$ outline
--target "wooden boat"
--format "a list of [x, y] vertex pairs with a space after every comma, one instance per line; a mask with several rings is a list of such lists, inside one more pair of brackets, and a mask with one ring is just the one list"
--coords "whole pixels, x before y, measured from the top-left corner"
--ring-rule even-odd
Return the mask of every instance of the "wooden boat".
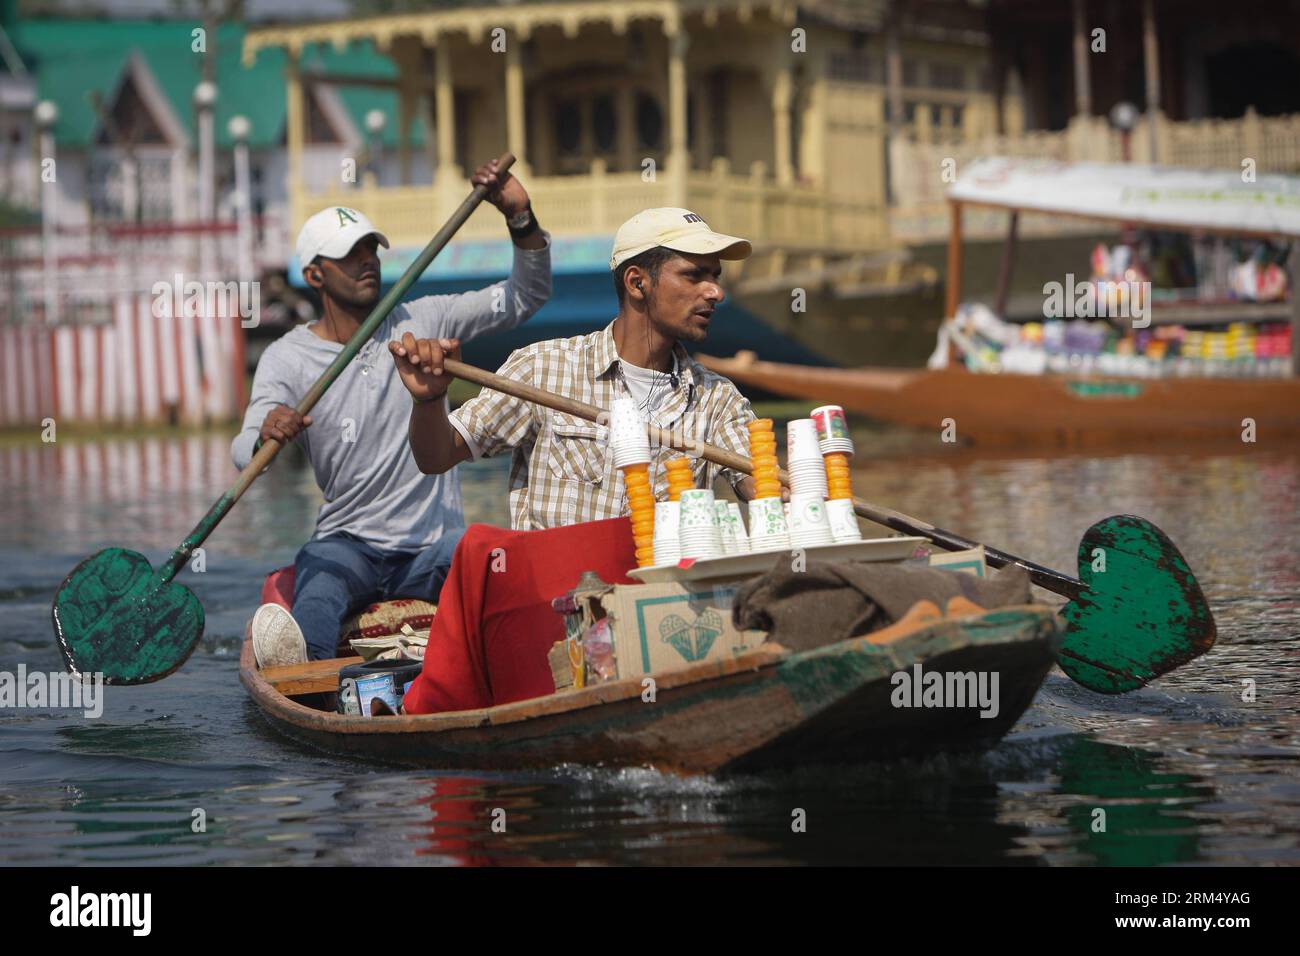
[[[996, 743], [1026, 710], [1055, 659], [1061, 636], [1058, 616], [1048, 607], [1033, 605], [999, 609], [964, 618], [946, 618], [919, 628], [899, 627], [798, 653], [770, 644], [727, 660], [704, 662], [658, 676], [654, 702], [644, 702], [642, 678], [636, 677], [473, 711], [366, 718], [313, 709], [296, 697], [338, 689], [338, 671], [358, 657], [258, 670], [249, 639], [242, 648], [239, 678], [269, 723], [286, 736], [327, 752], [425, 768], [490, 769], [542, 768], [567, 763], [652, 767], [678, 773], [742, 771], [866, 761], [988, 748]], [[997, 673], [997, 714], [982, 718], [979, 707], [901, 707], [890, 702], [900, 681], [890, 678], [919, 664], [925, 671]]]
[[1135, 442], [1182, 441], [1241, 441], [1245, 418], [1254, 421], [1257, 441], [1300, 437], [1300, 379], [1128, 379], [1055, 375], [979, 374], [956, 368], [939, 370], [874, 368], [836, 369], [761, 361], [742, 353], [730, 360], [697, 354], [699, 362], [742, 386], [814, 402], [838, 404], [876, 420], [930, 430], [938, 435], [946, 418], [953, 420], [957, 441], [988, 445], [1097, 447]]
[[993, 313], [1005, 315], [1021, 213], [1091, 220], [1190, 234], [1274, 239], [1291, 242], [1291, 302], [1152, 307], [1152, 324], [1222, 324], [1234, 321], [1272, 321], [1289, 314], [1292, 325], [1292, 371], [1285, 378], [1193, 377], [1134, 378], [1096, 375], [971, 373], [950, 357], [948, 368], [906, 369], [875, 367], [840, 369], [757, 361], [742, 351], [732, 360], [699, 355], [701, 363], [743, 385], [781, 395], [841, 405], [881, 421], [938, 431], [951, 418], [958, 441], [980, 444], [1098, 446], [1132, 442], [1224, 440], [1240, 443], [1249, 419], [1257, 442], [1300, 437], [1300, 203], [1300, 177], [1262, 176], [1254, 183], [1243, 183], [1237, 174], [1115, 164], [1066, 164], [993, 158], [970, 164], [948, 193], [952, 225], [948, 250], [945, 315], [954, 317], [961, 299], [963, 208], [1002, 209], [1010, 214]]

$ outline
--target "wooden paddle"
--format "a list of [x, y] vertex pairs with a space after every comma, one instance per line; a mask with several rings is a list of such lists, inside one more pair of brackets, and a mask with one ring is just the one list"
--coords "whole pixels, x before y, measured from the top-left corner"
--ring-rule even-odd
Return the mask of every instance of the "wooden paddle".
[[[1034, 583], [1069, 599], [1060, 612], [1065, 620], [1063, 645], [1058, 658], [1064, 671], [1083, 686], [1106, 694], [1132, 690], [1209, 650], [1216, 640], [1216, 624], [1197, 581], [1178, 549], [1158, 527], [1138, 516], [1120, 515], [1104, 519], [1087, 529], [1078, 548], [1080, 579], [985, 545], [986, 561], [997, 568], [1013, 563], [1025, 569]], [[452, 359], [443, 360], [447, 374], [592, 422], [607, 413], [598, 408]], [[979, 547], [979, 543], [899, 512], [854, 497], [856, 514], [902, 533], [923, 536], [948, 551]], [[647, 424], [651, 440], [746, 474], [753, 472], [750, 458]], [[789, 474], [783, 468], [778, 475], [788, 488]]]
[[[204, 612], [194, 593], [171, 580], [251, 485], [266, 470], [281, 449], [280, 441], [265, 441], [234, 483], [219, 499], [156, 573], [144, 555], [121, 548], [104, 549], [78, 564], [56, 590], [51, 612], [58, 645], [69, 670], [78, 674], [102, 673], [105, 684], [139, 684], [158, 680], [173, 672], [188, 658], [204, 632]], [[476, 186], [363, 322], [349, 342], [296, 406], [298, 413], [308, 413], [488, 194], [487, 187]], [[508, 151], [498, 159], [497, 173], [506, 173], [516, 160]]]

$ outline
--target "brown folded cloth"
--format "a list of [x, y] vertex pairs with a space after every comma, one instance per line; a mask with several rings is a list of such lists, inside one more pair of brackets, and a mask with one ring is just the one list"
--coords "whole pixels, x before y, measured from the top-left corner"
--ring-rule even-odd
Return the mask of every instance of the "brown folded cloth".
[[912, 565], [842, 562], [813, 563], [803, 571], [792, 571], [783, 565], [743, 586], [736, 595], [732, 613], [737, 628], [767, 630], [770, 639], [792, 650], [805, 650], [876, 631], [900, 620], [917, 601], [929, 600], [944, 608], [950, 598], [961, 596], [984, 608], [1030, 603], [1030, 583], [1027, 571], [1011, 564], [983, 580], [971, 574]]

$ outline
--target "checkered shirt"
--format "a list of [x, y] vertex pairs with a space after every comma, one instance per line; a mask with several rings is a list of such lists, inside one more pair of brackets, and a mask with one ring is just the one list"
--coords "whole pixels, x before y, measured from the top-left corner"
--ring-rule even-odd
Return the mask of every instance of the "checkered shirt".
[[[518, 530], [547, 528], [629, 514], [628, 502], [622, 474], [614, 468], [608, 444], [608, 427], [558, 412], [486, 388], [450, 415], [451, 423], [465, 439], [474, 458], [491, 457], [509, 448], [512, 454], [509, 488], [512, 527]], [[629, 396], [620, 366], [611, 324], [600, 331], [564, 339], [546, 340], [514, 351], [498, 374], [608, 410], [615, 398]], [[696, 364], [679, 342], [675, 347], [679, 371], [677, 388], [667, 380], [662, 387], [672, 391], [655, 409], [653, 422], [686, 438], [704, 441], [741, 455], [748, 455], [747, 423], [755, 418], [750, 405], [731, 381]], [[666, 461], [683, 453], [652, 443], [651, 477], [657, 500], [667, 500]], [[720, 473], [735, 486], [746, 476], [692, 456], [696, 487], [710, 487]]]

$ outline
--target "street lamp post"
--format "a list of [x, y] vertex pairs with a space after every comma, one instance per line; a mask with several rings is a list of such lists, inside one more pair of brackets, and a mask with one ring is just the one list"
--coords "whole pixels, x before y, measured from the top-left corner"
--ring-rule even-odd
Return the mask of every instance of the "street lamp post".
[[[198, 131], [199, 267], [201, 287], [205, 290], [199, 324], [199, 335], [207, 366], [207, 356], [222, 356], [224, 342], [232, 337], [229, 324], [214, 314], [212, 297], [206, 292], [215, 278], [213, 232], [215, 225], [215, 150], [214, 107], [218, 94], [216, 84], [205, 80], [196, 85], [193, 95]], [[225, 374], [213, 372], [208, 390], [206, 414], [212, 418], [220, 416], [225, 407], [229, 383]], [[213, 365], [214, 370], [222, 367], [219, 358]]]
[[[56, 227], [57, 213], [57, 193], [55, 157], [55, 143], [53, 129], [58, 119], [59, 113], [57, 105], [48, 99], [38, 102], [34, 110], [34, 119], [39, 131], [39, 162], [37, 167], [42, 225], [43, 279], [44, 312], [46, 325], [55, 325], [58, 320], [58, 307], [56, 283], [57, 273]], [[50, 174], [46, 174], [46, 161], [50, 162]]]
[[212, 266], [211, 243], [208, 231], [215, 219], [214, 156], [215, 144], [213, 108], [218, 97], [216, 84], [205, 80], [195, 87], [193, 94], [198, 130], [198, 184], [199, 216], [201, 225], [200, 246], [202, 281], [211, 279]]
[[230, 119], [227, 129], [234, 141], [235, 198], [238, 227], [238, 268], [240, 281], [251, 281], [254, 277], [251, 211], [251, 184], [248, 139], [251, 132], [251, 123], [244, 115], [236, 115]]
[[381, 134], [386, 125], [387, 118], [385, 113], [378, 109], [372, 109], [365, 115], [365, 125], [369, 138], [367, 171], [371, 179], [366, 185], [373, 186], [378, 184], [380, 152], [382, 147], [381, 142]]
[[1115, 104], [1109, 112], [1108, 118], [1110, 122], [1121, 134], [1121, 154], [1123, 162], [1131, 162], [1131, 134], [1139, 116], [1139, 111], [1135, 105], [1127, 101], [1122, 101]]

